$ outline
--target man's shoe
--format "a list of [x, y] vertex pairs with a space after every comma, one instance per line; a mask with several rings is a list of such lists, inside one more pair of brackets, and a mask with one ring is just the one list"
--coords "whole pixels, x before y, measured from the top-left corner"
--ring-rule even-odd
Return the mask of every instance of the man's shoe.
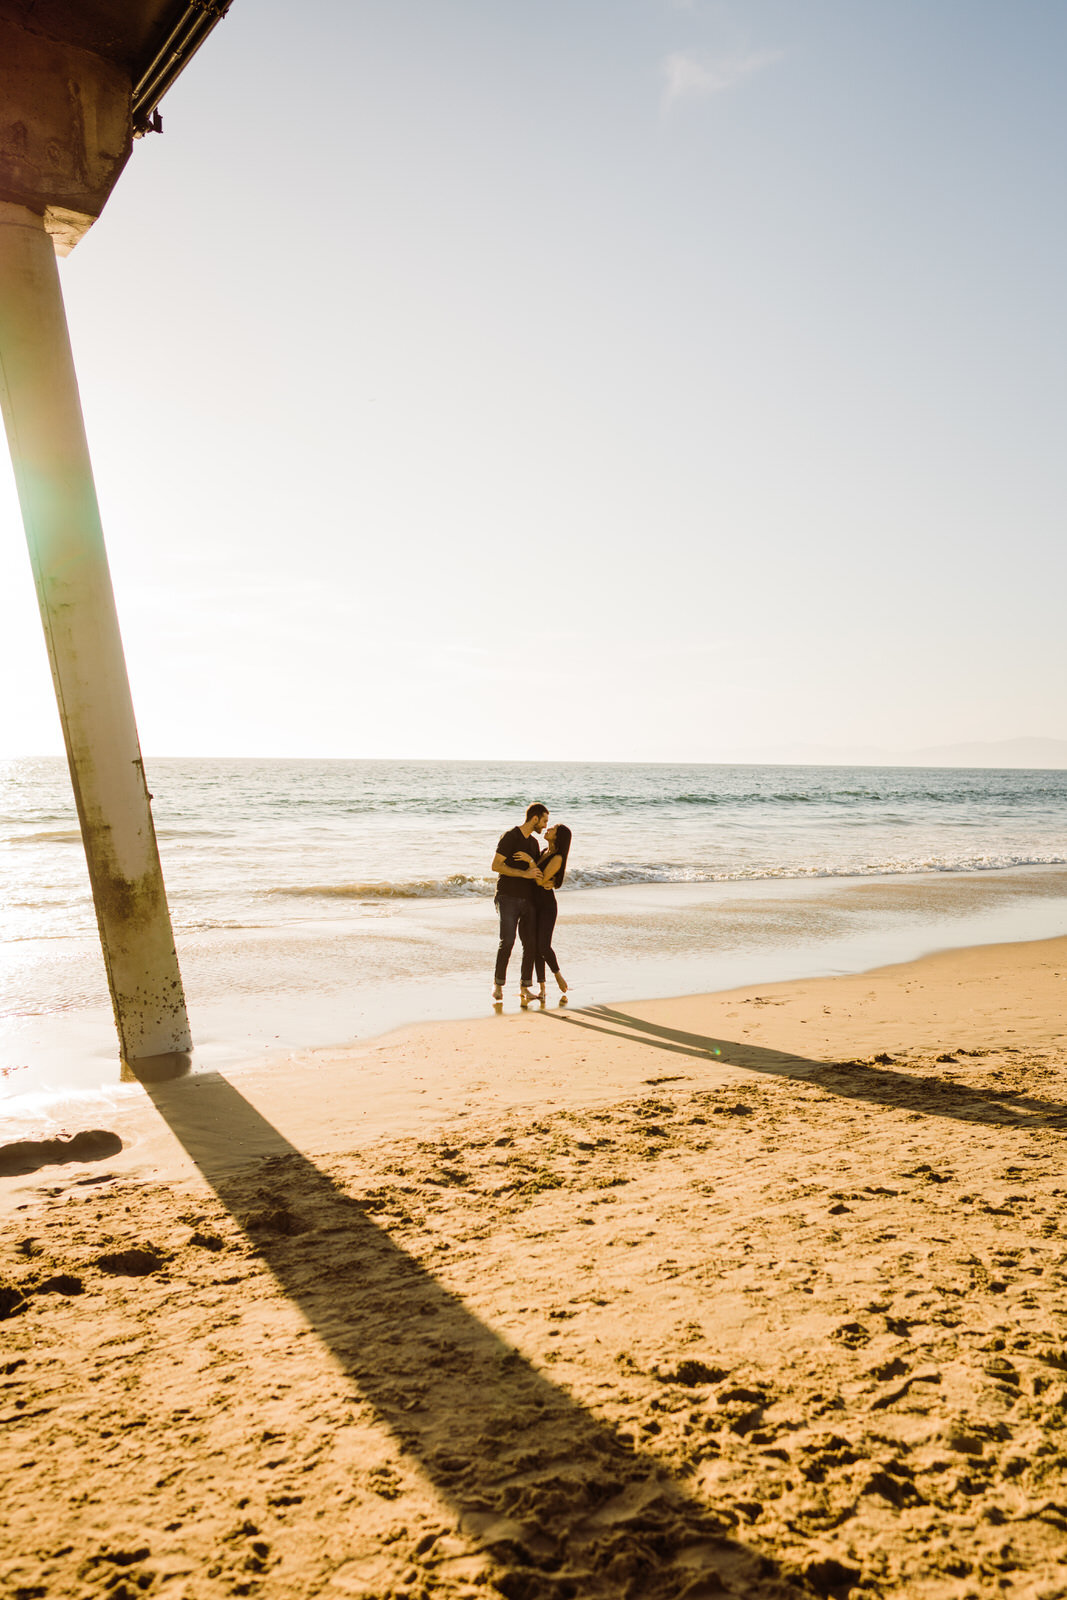
[[493, 986], [492, 997], [494, 1001], [501, 1001], [503, 998], [503, 991], [502, 987], [498, 982]]

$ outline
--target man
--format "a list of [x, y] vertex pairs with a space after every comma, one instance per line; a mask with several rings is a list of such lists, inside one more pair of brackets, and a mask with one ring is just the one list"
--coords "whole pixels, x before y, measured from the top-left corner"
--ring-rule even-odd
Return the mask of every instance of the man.
[[534, 863], [539, 852], [537, 846], [530, 843], [531, 833], [543, 832], [548, 820], [548, 808], [539, 802], [528, 806], [524, 823], [511, 829], [500, 838], [491, 868], [498, 874], [495, 901], [499, 916], [500, 938], [496, 960], [493, 999], [502, 1000], [508, 964], [518, 930], [522, 950], [520, 983], [523, 1002], [527, 1000], [533, 977], [536, 938], [533, 887], [540, 875]]

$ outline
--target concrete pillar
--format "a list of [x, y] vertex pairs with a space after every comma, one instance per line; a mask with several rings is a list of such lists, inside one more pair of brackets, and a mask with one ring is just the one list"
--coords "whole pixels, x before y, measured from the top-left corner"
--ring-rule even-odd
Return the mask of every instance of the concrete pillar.
[[62, 723], [123, 1059], [129, 1063], [190, 1049], [189, 1028], [134, 717], [53, 246], [44, 216], [22, 205], [0, 200], [0, 395]]

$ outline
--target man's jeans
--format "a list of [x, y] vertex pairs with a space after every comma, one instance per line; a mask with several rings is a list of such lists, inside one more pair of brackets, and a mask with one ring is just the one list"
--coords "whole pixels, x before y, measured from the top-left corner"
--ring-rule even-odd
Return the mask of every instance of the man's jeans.
[[522, 949], [521, 980], [524, 987], [532, 984], [536, 938], [534, 907], [532, 900], [515, 895], [498, 894], [495, 903], [499, 915], [500, 937], [495, 969], [495, 983], [502, 985], [506, 978], [508, 964], [518, 930]]

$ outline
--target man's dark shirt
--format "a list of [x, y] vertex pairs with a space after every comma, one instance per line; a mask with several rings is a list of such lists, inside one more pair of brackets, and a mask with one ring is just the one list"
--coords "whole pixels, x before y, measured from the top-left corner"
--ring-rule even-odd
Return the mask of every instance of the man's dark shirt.
[[[507, 865], [516, 868], [528, 865], [514, 858], [519, 851], [525, 852], [535, 864], [539, 854], [539, 847], [533, 839], [525, 836], [520, 827], [516, 826], [503, 835], [497, 844], [497, 853], [504, 857]], [[534, 880], [529, 878], [518, 878], [500, 875], [497, 880], [496, 894], [526, 899], [533, 899]]]

